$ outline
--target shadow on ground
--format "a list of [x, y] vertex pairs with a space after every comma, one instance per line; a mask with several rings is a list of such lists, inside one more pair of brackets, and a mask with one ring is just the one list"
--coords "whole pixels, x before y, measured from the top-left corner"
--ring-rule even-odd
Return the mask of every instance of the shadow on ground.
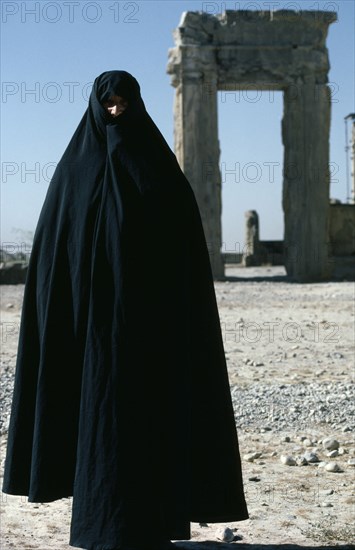
[[187, 541], [189, 542], [175, 542], [174, 544], [177, 549], [186, 550], [232, 550], [233, 547], [236, 550], [355, 550], [355, 545], [336, 545], [306, 546], [294, 544], [243, 544], [238, 541], [231, 543], [218, 542], [214, 541], [193, 542]]
[[278, 275], [262, 276], [264, 275], [256, 276], [241, 276], [227, 275], [223, 277], [217, 278], [216, 277], [216, 281], [224, 282], [228, 281], [231, 282], [278, 282], [297, 283], [297, 281], [286, 275]]
[[[214, 279], [219, 282], [227, 282], [225, 281], [234, 282], [278, 282], [300, 284], [300, 281], [287, 275], [253, 276], [237, 276], [230, 275]], [[350, 282], [354, 282], [355, 279], [352, 277], [344, 277], [334, 278], [335, 277], [325, 280], [315, 281], [312, 283], [331, 283]], [[311, 284], [309, 282], [304, 284]]]

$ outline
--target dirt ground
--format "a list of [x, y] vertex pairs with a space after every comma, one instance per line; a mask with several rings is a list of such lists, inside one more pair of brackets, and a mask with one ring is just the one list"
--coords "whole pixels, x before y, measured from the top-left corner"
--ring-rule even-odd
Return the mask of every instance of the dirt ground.
[[[344, 432], [340, 425], [315, 418], [309, 425], [291, 426], [282, 430], [264, 429], [259, 424], [237, 427], [245, 489], [250, 518], [245, 521], [203, 525], [191, 523], [192, 538], [188, 541], [177, 541], [175, 547], [190, 550], [224, 550], [238, 547], [242, 550], [291, 550], [301, 548], [353, 548], [355, 500], [354, 491], [355, 468], [347, 462], [354, 457], [354, 417], [349, 416]], [[354, 383], [354, 282], [332, 282], [312, 284], [289, 283], [283, 279], [284, 271], [282, 267], [242, 268], [230, 265], [226, 269], [228, 280], [215, 283], [231, 387], [248, 388], [257, 383], [268, 386], [280, 384], [344, 383], [350, 388]], [[71, 498], [44, 504], [27, 502], [27, 497], [1, 494], [2, 499], [1, 550], [70, 550], [68, 543], [71, 513]], [[5, 285], [1, 287], [1, 331], [3, 368], [14, 369], [23, 291], [23, 285]], [[303, 437], [317, 442], [307, 450], [316, 450], [323, 460], [327, 460], [319, 442], [329, 436], [336, 438], [344, 452], [334, 459], [339, 465], [341, 471], [329, 472], [315, 464], [287, 466], [280, 461], [281, 454], [298, 454]], [[222, 542], [224, 527], [232, 530], [234, 538], [231, 542]], [[259, 456], [251, 462], [244, 458], [245, 454], [259, 452]], [[6, 443], [6, 432], [1, 441], [2, 467]], [[145, 538], [137, 520], [137, 540]]]

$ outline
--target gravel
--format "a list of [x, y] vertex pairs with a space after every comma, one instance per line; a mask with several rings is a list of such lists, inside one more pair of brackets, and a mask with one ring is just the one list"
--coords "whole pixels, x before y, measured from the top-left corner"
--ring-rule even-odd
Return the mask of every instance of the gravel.
[[[228, 267], [229, 281], [215, 283], [223, 334], [231, 391], [240, 446], [244, 483], [250, 518], [242, 522], [227, 522], [220, 525], [219, 544], [224, 547], [240, 538], [245, 546], [276, 548], [293, 542], [292, 546], [325, 548], [354, 541], [352, 528], [354, 504], [353, 485], [355, 468], [354, 415], [354, 283], [289, 284], [276, 277], [282, 275], [278, 266], [267, 268], [252, 268], [245, 270]], [[71, 499], [63, 499], [53, 503], [29, 505], [23, 497], [3, 494], [3, 532], [7, 533], [3, 548], [25, 548], [30, 539], [32, 547], [59, 550], [68, 548]], [[3, 368], [1, 374], [1, 411], [0, 428], [3, 436], [0, 450], [5, 451], [7, 427], [11, 408], [18, 334], [24, 285], [2, 285], [1, 296]], [[192, 547], [196, 541], [203, 548], [216, 539], [214, 524], [204, 526], [192, 523], [193, 535]], [[296, 325], [299, 334], [285, 330]], [[257, 326], [256, 338], [249, 327]], [[238, 277], [247, 273], [249, 278], [241, 281]], [[269, 329], [271, 325], [275, 327], [271, 337]]]
[[11, 366], [4, 364], [1, 369], [0, 380], [0, 436], [4, 435], [7, 431], [10, 417], [12, 398], [13, 389], [14, 381], [14, 375], [15, 371], [13, 366]]
[[[231, 386], [231, 392], [237, 428], [263, 432], [267, 431], [280, 432], [289, 429], [297, 430], [299, 432], [312, 426], [326, 425], [339, 431], [346, 427], [346, 431], [353, 431], [351, 424], [355, 419], [355, 385], [351, 383], [315, 383], [283, 384], [253, 384], [248, 387]], [[2, 369], [0, 380], [1, 388], [1, 404], [0, 435], [7, 431], [10, 413], [14, 378], [14, 366], [10, 364], [5, 364]]]
[[346, 424], [347, 431], [352, 431], [352, 427], [347, 425], [355, 420], [355, 385], [351, 383], [314, 383], [282, 384], [256, 384], [241, 388], [237, 385], [232, 385], [231, 390], [233, 405], [235, 413], [236, 424], [238, 428], [264, 432], [269, 431], [278, 432], [290, 429], [301, 431], [312, 426], [318, 426], [326, 424], [335, 429], [341, 431]]

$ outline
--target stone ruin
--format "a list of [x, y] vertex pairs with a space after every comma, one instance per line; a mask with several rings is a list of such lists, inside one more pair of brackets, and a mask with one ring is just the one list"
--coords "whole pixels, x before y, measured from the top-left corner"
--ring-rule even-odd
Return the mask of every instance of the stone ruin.
[[329, 168], [329, 145], [331, 90], [328, 84], [329, 61], [326, 40], [329, 25], [337, 19], [336, 13], [327, 11], [296, 11], [290, 10], [268, 11], [227, 10], [220, 14], [213, 15], [203, 12], [184, 12], [178, 27], [174, 31], [175, 47], [169, 49], [167, 72], [171, 75], [171, 83], [176, 89], [174, 101], [174, 148], [179, 163], [193, 187], [200, 210], [209, 249], [214, 279], [224, 279], [224, 266], [222, 254], [221, 205], [221, 176], [219, 166], [220, 150], [218, 136], [217, 90], [283, 90], [282, 140], [284, 148], [283, 185], [284, 239], [283, 246], [285, 266], [288, 275], [302, 283], [329, 279], [331, 267], [328, 260], [329, 196], [330, 177]]
[[[329, 238], [328, 259], [332, 280], [348, 280], [355, 281], [355, 203], [342, 203], [338, 200], [331, 199], [330, 204], [329, 229], [328, 236]], [[267, 265], [284, 265], [285, 261], [284, 256], [284, 242], [281, 240], [275, 240], [269, 241], [260, 239], [259, 232], [259, 218], [258, 214], [255, 210], [245, 211], [245, 248], [242, 253], [236, 254], [223, 254], [224, 262], [241, 263], [244, 267]]]

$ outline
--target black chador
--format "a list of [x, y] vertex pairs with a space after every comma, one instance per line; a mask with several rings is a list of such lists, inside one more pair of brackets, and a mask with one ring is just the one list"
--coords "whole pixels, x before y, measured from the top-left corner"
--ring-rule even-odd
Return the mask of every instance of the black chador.
[[[209, 254], [195, 196], [174, 155], [144, 106], [137, 80], [125, 71], [107, 71], [95, 79], [87, 108], [56, 169], [48, 189], [36, 229], [25, 288], [3, 487], [3, 493], [28, 496], [28, 502], [48, 502], [73, 495], [70, 545], [89, 550], [110, 550], [136, 544], [139, 531], [144, 540], [191, 539], [190, 522], [220, 522], [246, 520], [249, 516], [244, 496], [239, 448]], [[106, 107], [114, 96], [125, 99], [125, 108], [116, 116]]]

